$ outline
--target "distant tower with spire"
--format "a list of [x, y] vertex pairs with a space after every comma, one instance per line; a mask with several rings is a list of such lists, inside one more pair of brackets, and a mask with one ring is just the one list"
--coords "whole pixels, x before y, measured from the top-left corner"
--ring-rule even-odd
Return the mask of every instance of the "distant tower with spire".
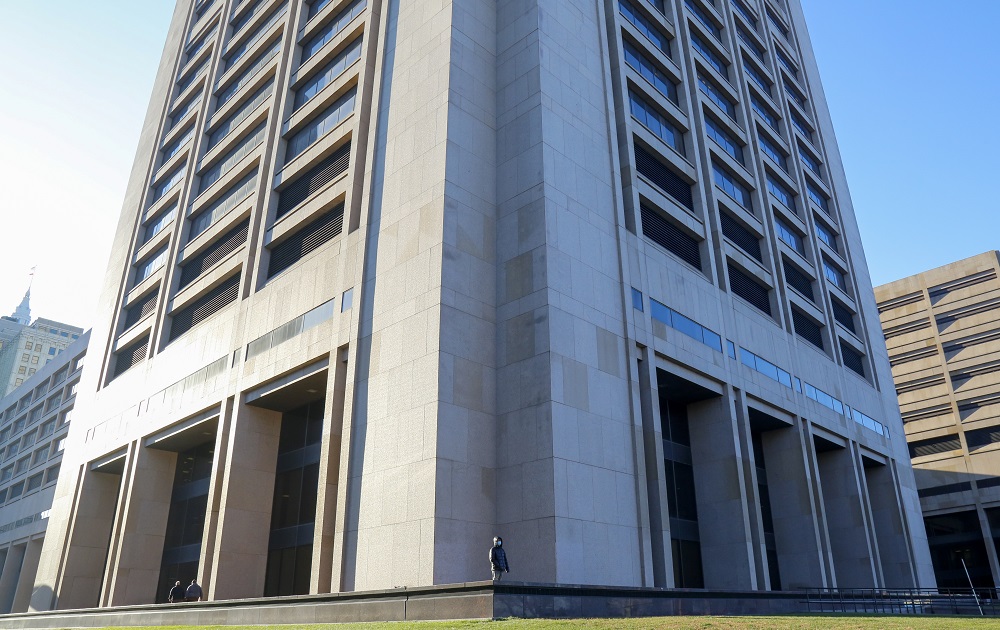
[[29, 285], [21, 302], [12, 314], [12, 318], [16, 320], [19, 323], [26, 326], [30, 325], [31, 318], [29, 300], [30, 302], [30, 294], [35, 268], [33, 267], [29, 275]]

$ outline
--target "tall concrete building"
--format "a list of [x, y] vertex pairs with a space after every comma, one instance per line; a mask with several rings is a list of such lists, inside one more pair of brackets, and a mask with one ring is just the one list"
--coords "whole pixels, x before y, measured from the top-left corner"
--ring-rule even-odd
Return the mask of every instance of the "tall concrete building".
[[1000, 252], [991, 251], [878, 287], [876, 295], [925, 521], [938, 586], [968, 587], [970, 577], [976, 586], [993, 587], [1000, 584], [1000, 447]]
[[0, 399], [0, 614], [27, 611], [35, 580], [35, 576], [74, 406], [90, 333], [84, 333], [80, 338], [31, 376], [20, 386]]
[[855, 218], [798, 2], [697, 0], [396, 0], [179, 0], [174, 14], [114, 243], [82, 387], [94, 393], [74, 422], [41, 558], [33, 606], [39, 609], [139, 603], [163, 598], [173, 580], [198, 578], [212, 599], [376, 589], [489, 579], [486, 551], [497, 532], [507, 541], [513, 579], [538, 582], [741, 589], [934, 585], [919, 506]]

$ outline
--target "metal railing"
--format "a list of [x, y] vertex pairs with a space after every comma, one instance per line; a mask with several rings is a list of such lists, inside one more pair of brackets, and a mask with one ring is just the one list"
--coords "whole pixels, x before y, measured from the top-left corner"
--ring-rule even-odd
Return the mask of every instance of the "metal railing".
[[827, 613], [902, 614], [1000, 616], [1000, 592], [994, 588], [888, 589], [862, 588], [856, 589], [810, 589], [805, 593], [808, 612]]

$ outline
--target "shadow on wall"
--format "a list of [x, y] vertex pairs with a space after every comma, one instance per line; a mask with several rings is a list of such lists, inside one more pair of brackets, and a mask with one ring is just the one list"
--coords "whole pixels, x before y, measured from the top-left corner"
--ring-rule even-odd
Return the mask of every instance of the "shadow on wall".
[[[991, 569], [990, 550], [1000, 555], [1000, 507], [984, 508], [981, 516], [976, 504], [1000, 501], [1000, 476], [937, 470], [922, 467], [921, 463], [914, 463], [914, 472], [922, 509], [925, 514], [924, 521], [936, 580], [939, 588], [968, 588], [970, 580], [975, 587], [993, 588], [1000, 587]], [[918, 455], [917, 460], [926, 458]]]
[[54, 593], [52, 588], [46, 584], [38, 585], [36, 584], [33, 589], [28, 611], [31, 612], [50, 610], [54, 608]]

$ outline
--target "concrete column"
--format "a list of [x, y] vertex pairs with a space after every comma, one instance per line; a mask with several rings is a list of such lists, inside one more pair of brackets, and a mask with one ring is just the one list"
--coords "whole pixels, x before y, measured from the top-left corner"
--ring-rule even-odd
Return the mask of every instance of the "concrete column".
[[[121, 485], [121, 476], [117, 474], [103, 473], [85, 469], [70, 518], [71, 522], [62, 568], [59, 573], [56, 588], [55, 609], [89, 608], [99, 606], [101, 589], [109, 548], [109, 542], [115, 514], [115, 509]], [[40, 594], [39, 605], [44, 604]]]
[[753, 590], [758, 587], [753, 562], [753, 555], [742, 462], [744, 454], [739, 442], [738, 429], [734, 420], [733, 400], [729, 395], [689, 404], [688, 412], [702, 558], [705, 587], [710, 589]]
[[10, 546], [0, 576], [0, 614], [5, 614], [11, 612], [26, 550], [26, 544], [20, 544]]
[[863, 513], [861, 479], [859, 472], [860, 463], [856, 461], [850, 448], [837, 448], [832, 450], [817, 453], [817, 458], [831, 550], [836, 576], [835, 586], [842, 588], [864, 588], [877, 586], [877, 574], [874, 564], [875, 550], [872, 545]]
[[829, 586], [825, 570], [820, 527], [820, 516], [816, 508], [810, 486], [810, 476], [805, 440], [809, 438], [801, 432], [801, 425], [764, 432], [762, 438], [779, 568], [783, 590]]
[[3, 569], [9, 551], [11, 547], [9, 546], [3, 549], [0, 549], [0, 574], [2, 574]]
[[155, 601], [159, 574], [170, 504], [177, 453], [135, 446], [134, 461], [123, 499], [121, 522], [116, 532], [116, 551], [109, 565], [108, 576], [102, 596], [103, 604], [109, 606], [144, 604]]
[[214, 574], [215, 547], [218, 529], [220, 508], [223, 498], [224, 463], [228, 461], [229, 436], [231, 429], [235, 397], [230, 397], [224, 400], [220, 408], [220, 414], [216, 432], [212, 469], [209, 482], [209, 489], [200, 553], [197, 580], [207, 594]]
[[11, 611], [16, 613], [27, 611], [30, 603], [43, 544], [44, 538], [39, 538], [28, 541], [26, 547]]
[[747, 509], [750, 526], [749, 530], [752, 556], [751, 563], [758, 590], [768, 590], [772, 588], [767, 570], [768, 564], [763, 526], [763, 505], [757, 489], [758, 484], [755, 455], [752, 444], [753, 434], [749, 418], [749, 411], [745, 392], [735, 389], [733, 395], [738, 440], [742, 451], [746, 455], [740, 460], [742, 471], [743, 491], [747, 499]]
[[666, 493], [662, 428], [658, 394], [653, 385], [656, 381], [655, 362], [650, 360], [648, 348], [641, 348], [641, 358], [637, 361], [639, 396], [641, 415], [641, 442], [636, 449], [637, 482], [640, 486], [637, 496], [644, 500], [640, 501], [640, 510], [647, 512], [640, 515], [640, 524], [648, 528], [643, 537], [643, 543], [648, 537], [648, 551], [644, 554], [649, 560], [644, 572], [645, 586], [665, 587], [674, 584], [672, 553], [670, 541], [669, 518]]
[[884, 581], [883, 586], [887, 588], [912, 588], [916, 586], [916, 579], [914, 571], [914, 560], [910, 548], [911, 540], [903, 524], [902, 508], [897, 481], [890, 467], [882, 463], [873, 463], [863, 468], [870, 503], [872, 507], [872, 517]]
[[318, 482], [310, 593], [331, 593], [337, 517], [337, 493], [340, 474], [340, 460], [344, 419], [348, 351], [345, 346], [338, 351], [336, 364], [328, 371], [327, 393], [324, 408], [324, 419]]
[[223, 499], [219, 512], [211, 579], [206, 580], [208, 599], [214, 600], [259, 597], [263, 594], [277, 453], [281, 423], [281, 413], [238, 403], [235, 410], [226, 448], [227, 460], [223, 467]]
[[978, 503], [976, 507], [979, 520], [984, 540], [986, 553], [990, 568], [994, 584], [1000, 586], [1000, 566], [998, 566], [998, 560], [996, 547], [993, 538], [992, 529], [989, 520], [981, 503]]

